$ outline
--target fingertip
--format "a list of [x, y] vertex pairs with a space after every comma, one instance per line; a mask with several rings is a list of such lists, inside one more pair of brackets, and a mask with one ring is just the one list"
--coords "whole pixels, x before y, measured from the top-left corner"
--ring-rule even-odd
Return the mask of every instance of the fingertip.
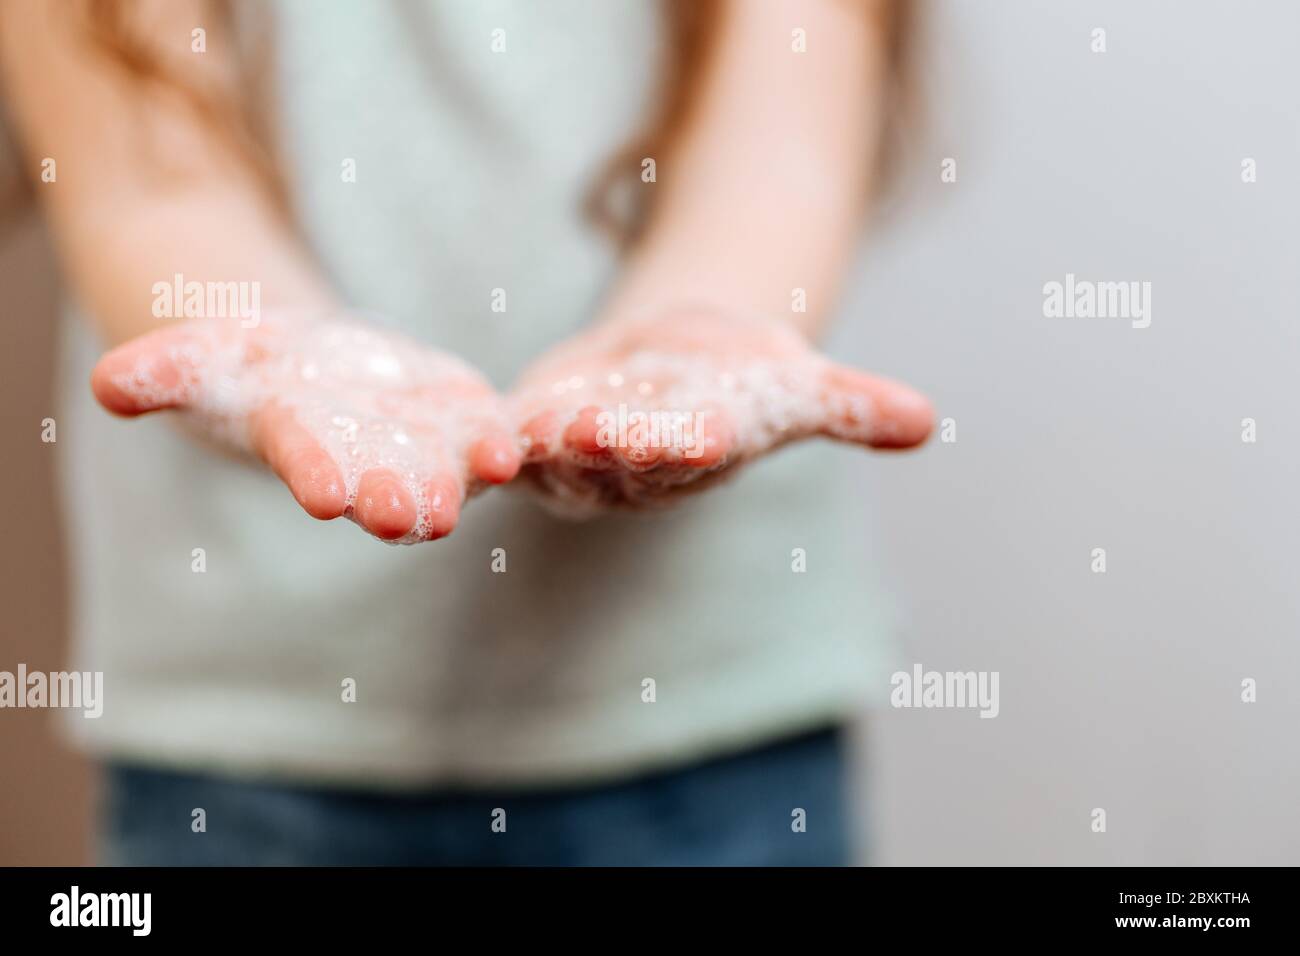
[[620, 462], [628, 469], [634, 471], [643, 471], [655, 467], [664, 458], [664, 448], [649, 442], [644, 443], [630, 443], [617, 449], [617, 454]]
[[501, 484], [512, 480], [518, 472], [521, 464], [519, 450], [507, 434], [501, 433], [486, 436], [478, 440], [471, 448], [469, 455], [470, 468], [474, 475], [484, 481], [494, 484]]
[[449, 476], [441, 476], [430, 480], [425, 487], [426, 504], [428, 513], [428, 528], [429, 540], [434, 540], [448, 535], [457, 527], [461, 505], [461, 492], [459, 484]]
[[557, 439], [558, 429], [558, 416], [552, 409], [533, 416], [520, 428], [520, 435], [525, 449], [524, 456], [526, 460], [531, 462], [541, 460], [549, 455]]
[[924, 443], [933, 431], [935, 417], [932, 403], [926, 396], [907, 386], [896, 384], [879, 403], [879, 418], [874, 429], [871, 443], [874, 447], [884, 449], [902, 449], [914, 447]]
[[711, 416], [704, 419], [694, 434], [694, 440], [689, 447], [684, 450], [682, 457], [684, 463], [697, 468], [706, 468], [715, 466], [725, 459], [734, 445], [734, 435], [729, 425], [717, 416]]
[[601, 439], [600, 408], [596, 406], [587, 406], [579, 411], [577, 418], [566, 427], [563, 434], [565, 445], [572, 450], [587, 455], [596, 455], [608, 450]]
[[835, 437], [880, 449], [902, 449], [917, 446], [925, 441], [933, 429], [934, 411], [930, 400], [919, 391], [901, 383], [842, 366], [834, 366], [827, 374], [826, 382], [831, 398], [826, 433]]
[[164, 355], [144, 353], [135, 343], [129, 343], [105, 354], [96, 364], [91, 373], [90, 386], [97, 401], [109, 412], [123, 416], [136, 416], [147, 412], [175, 406], [181, 399], [182, 376], [174, 361]]
[[355, 520], [373, 535], [383, 540], [390, 541], [403, 537], [411, 531], [416, 521], [416, 508], [410, 494], [396, 474], [389, 469], [373, 468], [364, 473], [359, 481], [354, 511]]
[[338, 468], [322, 451], [319, 459], [298, 464], [287, 484], [295, 498], [307, 514], [319, 520], [330, 520], [340, 517], [345, 511], [346, 497], [341, 474]]
[[135, 414], [134, 403], [128, 402], [122, 391], [113, 380], [113, 373], [106, 365], [106, 360], [101, 358], [92, 370], [89, 383], [94, 397], [102, 407], [113, 414], [125, 416]]

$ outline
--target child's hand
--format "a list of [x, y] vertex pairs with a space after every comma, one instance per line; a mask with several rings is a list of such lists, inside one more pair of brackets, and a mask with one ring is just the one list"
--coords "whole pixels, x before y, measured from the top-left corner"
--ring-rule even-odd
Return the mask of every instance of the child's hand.
[[526, 372], [511, 397], [525, 446], [524, 474], [542, 488], [557, 507], [579, 514], [609, 505], [644, 505], [666, 501], [683, 491], [701, 488], [745, 462], [788, 442], [818, 434], [875, 448], [905, 448], [924, 442], [933, 424], [930, 402], [911, 388], [835, 364], [813, 350], [795, 329], [780, 321], [685, 310], [649, 321], [614, 322], [594, 327], [545, 355]]
[[104, 355], [91, 375], [97, 400], [112, 412], [128, 416], [161, 409], [179, 409], [208, 436], [256, 454], [285, 482], [303, 509], [316, 518], [348, 517], [380, 539], [409, 543], [443, 537], [455, 528], [462, 503], [484, 484], [508, 482], [518, 471], [519, 455], [498, 396], [478, 373], [459, 360], [391, 332], [354, 321], [276, 317], [248, 330], [225, 318], [194, 320], [140, 337]]

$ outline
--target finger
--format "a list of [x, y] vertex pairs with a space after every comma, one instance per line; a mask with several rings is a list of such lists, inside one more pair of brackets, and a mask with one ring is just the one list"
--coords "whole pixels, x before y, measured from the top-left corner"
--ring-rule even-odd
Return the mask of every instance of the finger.
[[434, 540], [450, 534], [458, 524], [462, 495], [459, 483], [451, 475], [439, 475], [427, 482], [424, 489], [425, 507], [427, 518], [425, 527], [421, 529], [422, 533], [427, 532], [427, 540]]
[[139, 337], [111, 350], [100, 358], [92, 372], [91, 386], [96, 399], [109, 411], [119, 415], [132, 416], [182, 405], [193, 399], [197, 385], [193, 350], [197, 344], [192, 332], [182, 328], [165, 328]]
[[684, 435], [681, 459], [684, 464], [696, 468], [709, 468], [717, 465], [723, 461], [733, 448], [735, 441], [734, 433], [728, 422], [719, 414], [715, 413], [699, 419], [696, 427]]
[[294, 417], [288, 409], [273, 405], [258, 413], [252, 421], [253, 447], [287, 486], [297, 501], [310, 516], [323, 520], [329, 520], [341, 516], [345, 508], [345, 492], [341, 472], [335, 463], [312, 436]]
[[828, 415], [822, 430], [826, 435], [880, 449], [898, 449], [916, 446], [925, 441], [933, 427], [933, 407], [926, 397], [911, 387], [844, 366], [832, 365], [823, 375], [823, 400]]
[[608, 434], [601, 438], [601, 444], [606, 445], [614, 460], [628, 470], [634, 472], [646, 471], [656, 466], [664, 456], [666, 442], [671, 442], [673, 437], [669, 429], [660, 430], [650, 413], [638, 410], [627, 414], [627, 429], [616, 430], [612, 438], [612, 445]]
[[586, 455], [597, 455], [606, 451], [606, 445], [602, 442], [600, 418], [602, 411], [598, 406], [587, 406], [580, 410], [576, 419], [565, 428], [563, 437], [566, 447], [573, 451]]
[[519, 451], [514, 440], [504, 429], [491, 429], [471, 446], [468, 457], [472, 474], [482, 480], [492, 484], [500, 484], [512, 480], [518, 472], [521, 463]]
[[587, 406], [579, 411], [576, 419], [565, 428], [563, 434], [563, 446], [572, 461], [584, 467], [604, 471], [616, 466], [614, 445], [609, 441], [608, 430], [603, 419], [610, 414], [595, 406]]
[[521, 438], [525, 447], [525, 459], [529, 462], [543, 460], [554, 454], [554, 450], [560, 439], [559, 417], [552, 409], [531, 417], [520, 429]]
[[412, 496], [396, 473], [386, 468], [371, 468], [363, 474], [358, 485], [353, 517], [361, 526], [380, 539], [390, 541], [406, 536], [416, 524], [416, 508]]
[[628, 444], [617, 447], [616, 453], [619, 463], [629, 470], [636, 472], [645, 471], [655, 467], [663, 459], [665, 450], [661, 445], [657, 445], [649, 441], [637, 441], [629, 440]]

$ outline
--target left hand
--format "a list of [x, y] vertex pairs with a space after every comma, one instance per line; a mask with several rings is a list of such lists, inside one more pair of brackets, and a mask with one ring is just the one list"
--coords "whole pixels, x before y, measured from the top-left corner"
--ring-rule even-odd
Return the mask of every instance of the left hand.
[[789, 442], [819, 435], [878, 449], [908, 448], [922, 443], [931, 431], [933, 414], [929, 400], [911, 388], [834, 363], [812, 348], [793, 326], [776, 319], [743, 317], [690, 309], [650, 319], [613, 321], [593, 327], [542, 356], [525, 372], [510, 398], [521, 433], [525, 462], [522, 473], [559, 509], [582, 515], [607, 507], [657, 505], [716, 482], [743, 464]]

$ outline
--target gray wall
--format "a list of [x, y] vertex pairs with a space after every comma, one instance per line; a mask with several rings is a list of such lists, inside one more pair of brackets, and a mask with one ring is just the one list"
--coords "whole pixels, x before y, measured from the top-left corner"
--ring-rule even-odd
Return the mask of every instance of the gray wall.
[[[845, 354], [925, 388], [957, 426], [956, 443], [934, 443], [915, 458], [873, 462], [889, 571], [910, 611], [899, 668], [1000, 671], [1001, 715], [989, 721], [959, 710], [888, 710], [872, 719], [867, 742], [875, 859], [885, 863], [1275, 864], [1300, 862], [1300, 674], [1296, 483], [1300, 470], [1300, 410], [1297, 405], [1300, 130], [1300, 5], [1280, 2], [950, 2], [932, 4], [925, 63], [930, 133], [913, 157], [908, 205], [877, 237], [844, 323]], [[1152, 282], [1152, 325], [1138, 330], [1122, 319], [1044, 319], [1042, 285], [1069, 272], [1082, 278]], [[943, 156], [958, 160], [957, 183], [938, 181]], [[1258, 183], [1241, 182], [1242, 158], [1257, 159]], [[1092, 28], [1106, 28], [1107, 53], [1090, 52]], [[1090, 571], [1092, 548], [1107, 549], [1107, 573]], [[1241, 419], [1257, 419], [1258, 442], [1242, 443]], [[1258, 703], [1241, 702], [1241, 680], [1258, 681]], [[1092, 833], [1090, 810], [1107, 810], [1107, 833]]]

